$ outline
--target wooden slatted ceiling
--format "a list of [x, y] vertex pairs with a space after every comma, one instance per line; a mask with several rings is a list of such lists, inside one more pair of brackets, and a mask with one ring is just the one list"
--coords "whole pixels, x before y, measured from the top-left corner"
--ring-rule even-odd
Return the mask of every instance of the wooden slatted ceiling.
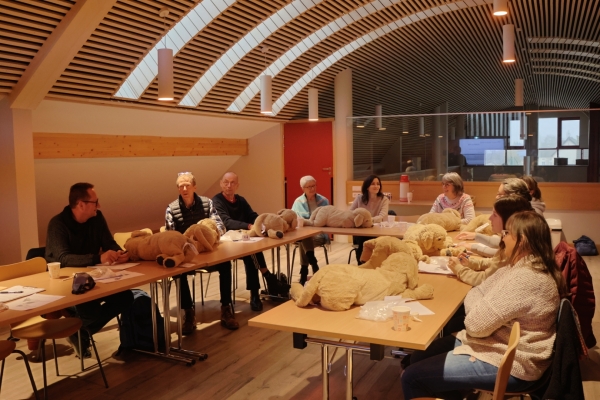
[[[334, 117], [333, 81], [336, 74], [346, 68], [353, 68], [354, 115], [373, 115], [376, 100], [372, 94], [376, 85], [381, 87], [380, 100], [385, 114], [407, 114], [426, 110], [448, 100], [450, 112], [499, 110], [512, 106], [514, 99], [514, 78], [524, 78], [526, 103], [555, 108], [587, 107], [590, 101], [600, 101], [599, 48], [577, 44], [529, 42], [528, 38], [554, 37], [598, 42], [600, 35], [600, 0], [510, 0], [508, 17], [497, 18], [491, 17], [491, 5], [481, 5], [435, 16], [394, 31], [348, 55], [317, 77], [313, 85], [320, 90], [320, 117]], [[168, 6], [167, 30], [197, 4], [197, 0], [121, 0], [113, 8], [54, 86], [48, 97], [59, 97], [121, 101], [111, 97], [130, 72], [166, 31], [158, 9]], [[174, 107], [195, 81], [232, 45], [266, 18], [287, 4], [290, 0], [237, 1], [195, 37], [175, 58], [175, 83], [176, 101], [169, 103], [155, 101], [157, 85], [153, 82], [137, 103]], [[9, 93], [34, 55], [74, 2], [65, 0], [39, 1], [0, 1], [0, 93]], [[273, 79], [273, 94], [275, 99], [309, 69], [309, 64], [320, 61], [342, 46], [381, 26], [408, 15], [455, 1], [447, 0], [405, 0], [344, 28], [309, 50]], [[270, 49], [266, 60], [270, 63], [310, 33], [350, 11], [368, 4], [370, 0], [326, 0], [274, 33], [266, 42]], [[236, 96], [264, 69], [264, 56], [257, 47], [240, 61], [213, 89], [196, 109], [200, 111], [223, 113]], [[516, 33], [517, 63], [509, 66], [501, 64], [502, 44], [501, 25], [512, 22], [519, 29]], [[276, 116], [282, 119], [307, 118], [307, 95], [304, 89]], [[257, 97], [238, 115], [258, 116], [259, 101]]]

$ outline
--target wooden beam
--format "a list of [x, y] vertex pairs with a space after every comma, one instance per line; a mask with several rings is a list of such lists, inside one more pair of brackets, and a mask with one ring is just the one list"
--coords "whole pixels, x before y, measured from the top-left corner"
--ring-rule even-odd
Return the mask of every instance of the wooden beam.
[[143, 157], [201, 156], [248, 155], [248, 139], [233, 139], [182, 137], [138, 136], [116, 135], [50, 133], [33, 133], [34, 159], [83, 158]]
[[14, 88], [10, 96], [11, 108], [26, 109], [35, 109], [50, 90], [54, 84], [74, 58], [85, 43], [116, 2], [118, 0], [79, 0], [75, 4], [48, 38], [42, 47], [37, 53]]

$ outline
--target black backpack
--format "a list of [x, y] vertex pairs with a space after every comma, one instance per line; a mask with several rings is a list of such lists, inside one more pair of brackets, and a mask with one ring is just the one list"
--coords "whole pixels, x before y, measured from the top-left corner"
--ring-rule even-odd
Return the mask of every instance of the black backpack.
[[[152, 301], [150, 297], [145, 291], [137, 289], [132, 289], [134, 300], [131, 306], [121, 314], [120, 343], [119, 352], [123, 349], [136, 349], [154, 352], [151, 306]], [[158, 347], [160, 351], [164, 351], [165, 347], [164, 332], [164, 319], [156, 305], [157, 335]]]

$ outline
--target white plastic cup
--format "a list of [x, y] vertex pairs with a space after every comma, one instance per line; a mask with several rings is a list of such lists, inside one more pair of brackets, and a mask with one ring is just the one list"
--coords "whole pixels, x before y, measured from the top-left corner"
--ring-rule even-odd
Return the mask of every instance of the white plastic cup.
[[407, 195], [408, 204], [409, 203], [411, 203], [413, 198], [413, 194], [412, 192], [408, 192]]
[[250, 240], [248, 232], [244, 231], [243, 233], [242, 231], [242, 241], [248, 241]]
[[395, 216], [393, 215], [389, 215], [388, 218], [388, 223], [392, 225], [395, 223]]
[[297, 228], [299, 228], [303, 227], [304, 223], [304, 219], [300, 218], [298, 218], [297, 221]]
[[408, 223], [406, 222], [400, 222], [399, 221], [398, 226], [401, 232], [405, 232], [406, 231], [408, 227]]
[[394, 326], [394, 330], [399, 331], [409, 331], [409, 326], [411, 309], [406, 306], [397, 306], [392, 308]]
[[60, 277], [60, 266], [61, 266], [60, 262], [52, 262], [47, 264], [48, 271], [51, 278], [54, 279], [59, 279]]

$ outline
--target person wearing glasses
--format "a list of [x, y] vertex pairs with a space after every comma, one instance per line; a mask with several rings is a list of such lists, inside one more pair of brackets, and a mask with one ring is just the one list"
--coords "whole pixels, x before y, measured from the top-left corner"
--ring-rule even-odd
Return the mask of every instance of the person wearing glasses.
[[429, 213], [440, 213], [449, 208], [457, 210], [461, 217], [461, 223], [466, 224], [472, 220], [475, 216], [474, 206], [471, 198], [468, 194], [464, 193], [464, 187], [462, 178], [456, 172], [450, 172], [442, 176], [442, 183], [443, 193], [438, 196], [434, 202], [432, 207]]
[[[221, 192], [214, 196], [212, 200], [219, 215], [223, 221], [227, 230], [250, 230], [258, 215], [252, 208], [244, 197], [236, 194], [239, 184], [239, 179], [236, 173], [228, 172], [223, 175], [220, 181]], [[242, 258], [245, 267], [247, 288], [250, 292], [250, 306], [253, 311], [262, 311], [263, 305], [259, 295], [260, 285], [258, 271], [260, 271], [267, 283], [267, 289], [270, 295], [284, 294], [284, 288], [280, 289], [280, 284], [277, 277], [268, 270], [264, 256], [261, 251], [252, 255], [246, 256]]]
[[[69, 198], [69, 205], [64, 208], [62, 212], [51, 219], [48, 226], [46, 242], [45, 256], [46, 262], [61, 262], [61, 268], [68, 267], [80, 267], [93, 266], [99, 264], [117, 264], [127, 262], [129, 257], [114, 240], [107, 223], [100, 209], [99, 199], [92, 184], [88, 183], [77, 183], [70, 187]], [[103, 298], [80, 304], [70, 310], [83, 321], [82, 338], [82, 348], [79, 349], [77, 333], [70, 337], [69, 341], [78, 356], [86, 358], [91, 357], [89, 334], [95, 334], [111, 320], [128, 308], [133, 302], [133, 294], [129, 289]]]
[[[327, 198], [317, 193], [316, 184], [316, 179], [309, 175], [300, 178], [300, 185], [304, 193], [295, 200], [291, 209], [295, 211], [299, 218], [309, 219], [312, 212], [318, 207], [330, 205]], [[301, 262], [300, 277], [300, 283], [304, 285], [308, 276], [308, 265], [311, 264], [313, 275], [319, 270], [318, 262], [314, 254], [314, 248], [330, 242], [328, 235], [322, 233], [309, 238], [303, 239], [300, 243], [299, 250]]]
[[[225, 226], [209, 198], [196, 194], [196, 180], [191, 172], [180, 172], [176, 180], [176, 184], [179, 192], [178, 198], [169, 204], [166, 210], [165, 221], [165, 230], [175, 230], [183, 234], [191, 226], [203, 219], [210, 218], [215, 222], [221, 235], [225, 234]], [[228, 329], [234, 330], [239, 328], [232, 306], [231, 288], [232, 284], [232, 275], [231, 262], [227, 261], [216, 265], [212, 268], [219, 270], [219, 279], [221, 310], [221, 324]], [[184, 322], [182, 328], [182, 335], [191, 335], [196, 329], [195, 308], [187, 279], [187, 275], [195, 274], [191, 272], [180, 276], [180, 301], [181, 307], [184, 312]]]

